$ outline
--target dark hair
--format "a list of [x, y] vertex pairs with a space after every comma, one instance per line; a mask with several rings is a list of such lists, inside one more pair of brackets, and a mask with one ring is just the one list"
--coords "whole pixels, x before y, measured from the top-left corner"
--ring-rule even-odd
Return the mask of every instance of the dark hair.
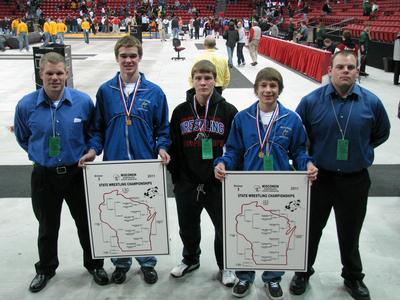
[[212, 73], [215, 80], [217, 77], [217, 73], [216, 68], [214, 64], [208, 60], [201, 60], [199, 61], [193, 65], [191, 72], [191, 78], [193, 79], [195, 73]]
[[138, 39], [132, 36], [128, 35], [129, 36], [125, 36], [119, 39], [115, 45], [114, 48], [115, 57], [117, 58], [119, 53], [119, 49], [122, 47], [136, 47], [138, 50], [138, 54], [140, 58], [142, 58], [143, 52], [143, 50], [142, 45]]
[[254, 85], [254, 91], [256, 95], [257, 93], [257, 89], [260, 82], [264, 80], [276, 81], [278, 83], [279, 89], [279, 95], [282, 91], [284, 87], [282, 75], [281, 76], [280, 72], [275, 69], [270, 67], [266, 67], [259, 71], [256, 77]]

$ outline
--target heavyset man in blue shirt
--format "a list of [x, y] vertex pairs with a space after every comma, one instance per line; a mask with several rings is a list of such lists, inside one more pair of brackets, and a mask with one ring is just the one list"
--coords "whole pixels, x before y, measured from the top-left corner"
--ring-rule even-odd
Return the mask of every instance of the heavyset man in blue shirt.
[[345, 287], [353, 298], [363, 300], [370, 299], [369, 292], [363, 281], [362, 264], [359, 251], [359, 238], [366, 212], [370, 180], [367, 168], [372, 165], [374, 157], [374, 148], [385, 142], [389, 138], [390, 126], [387, 114], [382, 103], [378, 97], [355, 83], [358, 76], [357, 59], [352, 51], [340, 51], [333, 56], [329, 71], [330, 83], [314, 91], [303, 98], [296, 110], [302, 119], [309, 137], [310, 143], [309, 153], [316, 161], [319, 172], [318, 177], [312, 186], [311, 195], [310, 227], [308, 263], [308, 269], [306, 273], [296, 273], [291, 281], [290, 289], [293, 294], [299, 295], [305, 292], [309, 277], [314, 273], [313, 265], [315, 261], [319, 242], [332, 208], [334, 209], [342, 264], [342, 275]]
[[45, 287], [49, 279], [53, 277], [59, 264], [57, 253], [57, 244], [62, 204], [65, 199], [78, 230], [78, 235], [84, 254], [84, 265], [93, 276], [96, 283], [102, 285], [108, 282], [108, 277], [103, 268], [103, 259], [92, 259], [91, 254], [82, 169], [77, 166], [80, 157], [87, 152], [87, 130], [94, 108], [92, 101], [88, 95], [76, 90], [64, 87], [68, 76], [64, 59], [60, 54], [50, 52], [43, 56], [40, 62], [40, 76], [43, 82], [43, 88], [24, 96], [17, 105], [15, 115], [14, 129], [17, 140], [20, 145], [28, 154], [29, 159], [34, 162], [31, 180], [31, 192], [33, 211], [39, 223], [39, 234], [38, 239], [39, 261], [35, 264], [36, 274], [29, 287], [30, 292], [38, 292]]
[[[166, 97], [160, 87], [146, 79], [143, 73], [139, 73], [139, 66], [143, 53], [142, 46], [138, 40], [131, 36], [126, 36], [118, 40], [114, 48], [116, 60], [119, 65], [120, 70], [115, 77], [101, 85], [96, 96], [96, 107], [94, 123], [92, 130], [93, 136], [89, 143], [90, 149], [87, 154], [82, 157], [79, 165], [83, 165], [85, 161], [91, 161], [104, 150], [103, 160], [107, 161], [114, 160], [156, 159], [158, 154], [166, 165], [170, 159], [167, 150], [170, 144], [168, 114], [168, 107]], [[154, 268], [157, 261], [155, 257], [136, 257], [146, 282], [152, 284], [157, 281], [158, 276]], [[125, 282], [126, 274], [130, 268], [133, 260], [129, 257], [111, 259], [116, 268], [112, 275], [112, 281], [119, 284]]]

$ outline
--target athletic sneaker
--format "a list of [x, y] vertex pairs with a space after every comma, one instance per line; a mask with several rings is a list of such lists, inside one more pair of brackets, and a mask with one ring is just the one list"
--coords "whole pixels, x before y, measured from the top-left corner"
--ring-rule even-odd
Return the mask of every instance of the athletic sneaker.
[[270, 282], [265, 283], [265, 287], [266, 291], [267, 294], [270, 299], [275, 300], [283, 299], [283, 293], [281, 288], [279, 282], [270, 281]]
[[184, 263], [182, 263], [172, 269], [170, 273], [172, 277], [178, 278], [182, 277], [186, 274], [191, 272], [199, 268], [200, 267], [200, 263], [199, 263], [192, 265], [187, 265]]
[[249, 281], [245, 281], [239, 280], [234, 286], [232, 290], [232, 295], [238, 298], [241, 298], [246, 296], [250, 291], [251, 284]]
[[224, 286], [229, 287], [233, 287], [235, 283], [236, 279], [235, 273], [233, 271], [229, 270], [219, 270], [218, 278], [219, 280]]

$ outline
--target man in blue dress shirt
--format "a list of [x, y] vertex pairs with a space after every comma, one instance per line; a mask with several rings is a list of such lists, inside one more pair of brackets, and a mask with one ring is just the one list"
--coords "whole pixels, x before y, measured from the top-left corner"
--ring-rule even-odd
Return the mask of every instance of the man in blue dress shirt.
[[53, 277], [59, 264], [57, 252], [57, 244], [62, 204], [65, 199], [78, 230], [78, 235], [83, 251], [84, 265], [93, 276], [96, 283], [100, 285], [108, 284], [108, 277], [103, 268], [103, 259], [92, 259], [87, 218], [84, 187], [82, 170], [77, 164], [81, 156], [87, 152], [87, 126], [94, 110], [94, 106], [89, 96], [79, 91], [65, 87], [65, 83], [68, 77], [64, 58], [59, 54], [51, 52], [44, 55], [40, 61], [40, 77], [44, 83], [42, 88], [23, 97], [17, 105], [15, 114], [14, 127], [16, 138], [19, 144], [28, 154], [29, 159], [34, 163], [31, 180], [31, 192], [33, 211], [39, 223], [39, 234], [38, 239], [39, 261], [35, 264], [36, 274], [29, 287], [30, 292], [38, 292], [45, 287], [49, 279]]
[[367, 168], [372, 165], [374, 157], [374, 149], [388, 139], [390, 131], [390, 123], [383, 104], [377, 96], [356, 84], [356, 80], [359, 74], [357, 59], [352, 51], [340, 51], [333, 56], [329, 70], [330, 83], [319, 88], [303, 98], [296, 110], [302, 119], [309, 137], [310, 143], [309, 153], [315, 159], [319, 172], [318, 177], [312, 186], [311, 195], [310, 228], [308, 262], [308, 269], [306, 273], [296, 273], [292, 279], [289, 290], [294, 294], [299, 295], [305, 292], [309, 277], [314, 273], [313, 265], [315, 261], [319, 242], [332, 208], [335, 213], [336, 222], [342, 266], [342, 271], [341, 275], [344, 279], [344, 285], [353, 298], [363, 300], [370, 299], [369, 292], [363, 281], [362, 264], [359, 251], [359, 238], [366, 212], [370, 180]]

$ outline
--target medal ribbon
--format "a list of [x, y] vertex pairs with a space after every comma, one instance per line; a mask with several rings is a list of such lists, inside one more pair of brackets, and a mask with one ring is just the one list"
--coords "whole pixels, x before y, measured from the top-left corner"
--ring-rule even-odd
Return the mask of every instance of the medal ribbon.
[[122, 87], [122, 83], [121, 76], [118, 77], [118, 85], [120, 93], [122, 104], [123, 102], [124, 109], [126, 116], [128, 119], [132, 111], [136, 98], [136, 94], [140, 85], [141, 81], [140, 73], [139, 76], [135, 84], [134, 88], [134, 92], [131, 104], [130, 103], [129, 111], [127, 106], [128, 104], [129, 98], [130, 97], [126, 98]]
[[[203, 126], [201, 126], [199, 131], [204, 133], [206, 130], [206, 122], [208, 113], [209, 105], [210, 100], [211, 96], [207, 99], [206, 106], [203, 122]], [[200, 117], [197, 111], [196, 99], [194, 95], [193, 100], [193, 105], [194, 109], [197, 119], [200, 119]]]
[[[273, 125], [275, 122], [279, 114], [279, 105], [277, 104], [269, 123], [264, 137], [262, 141], [261, 139], [260, 122], [259, 116], [260, 112], [259, 105], [257, 105], [256, 116], [256, 124], [258, 136], [258, 140], [260, 148], [260, 150], [263, 154], [263, 149], [267, 142], [272, 130]], [[269, 151], [267, 148], [267, 155], [269, 155]]]

